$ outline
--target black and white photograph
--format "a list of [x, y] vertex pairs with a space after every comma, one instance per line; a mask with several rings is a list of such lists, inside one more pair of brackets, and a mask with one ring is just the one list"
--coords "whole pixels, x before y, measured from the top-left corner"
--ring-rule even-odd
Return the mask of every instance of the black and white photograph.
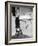
[[34, 7], [12, 7], [11, 10], [11, 28], [12, 34], [12, 38], [19, 38], [17, 39], [24, 38], [31, 38], [32, 36], [32, 19], [33, 21], [32, 14], [32, 10], [33, 12], [32, 8]]
[[37, 40], [37, 34], [36, 36], [37, 30], [36, 28], [37, 24], [36, 26], [37, 20], [36, 22], [37, 15], [36, 10], [37, 12], [37, 4], [35, 3], [30, 3], [16, 2], [5, 2], [5, 44], [12, 44], [25, 43], [30, 43], [34, 42], [34, 44]]

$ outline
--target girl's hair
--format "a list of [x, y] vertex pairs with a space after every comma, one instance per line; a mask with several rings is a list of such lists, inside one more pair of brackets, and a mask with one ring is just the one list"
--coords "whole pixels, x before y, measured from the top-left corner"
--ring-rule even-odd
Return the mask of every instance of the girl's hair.
[[12, 7], [12, 11], [14, 17], [15, 15], [15, 7]]

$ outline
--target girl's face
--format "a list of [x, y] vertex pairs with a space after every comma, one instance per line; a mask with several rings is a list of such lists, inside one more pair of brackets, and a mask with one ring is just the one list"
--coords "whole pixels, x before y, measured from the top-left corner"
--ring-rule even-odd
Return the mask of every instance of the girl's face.
[[17, 18], [20, 14], [20, 9], [16, 9], [18, 8], [14, 9], [16, 10], [16, 16]]

